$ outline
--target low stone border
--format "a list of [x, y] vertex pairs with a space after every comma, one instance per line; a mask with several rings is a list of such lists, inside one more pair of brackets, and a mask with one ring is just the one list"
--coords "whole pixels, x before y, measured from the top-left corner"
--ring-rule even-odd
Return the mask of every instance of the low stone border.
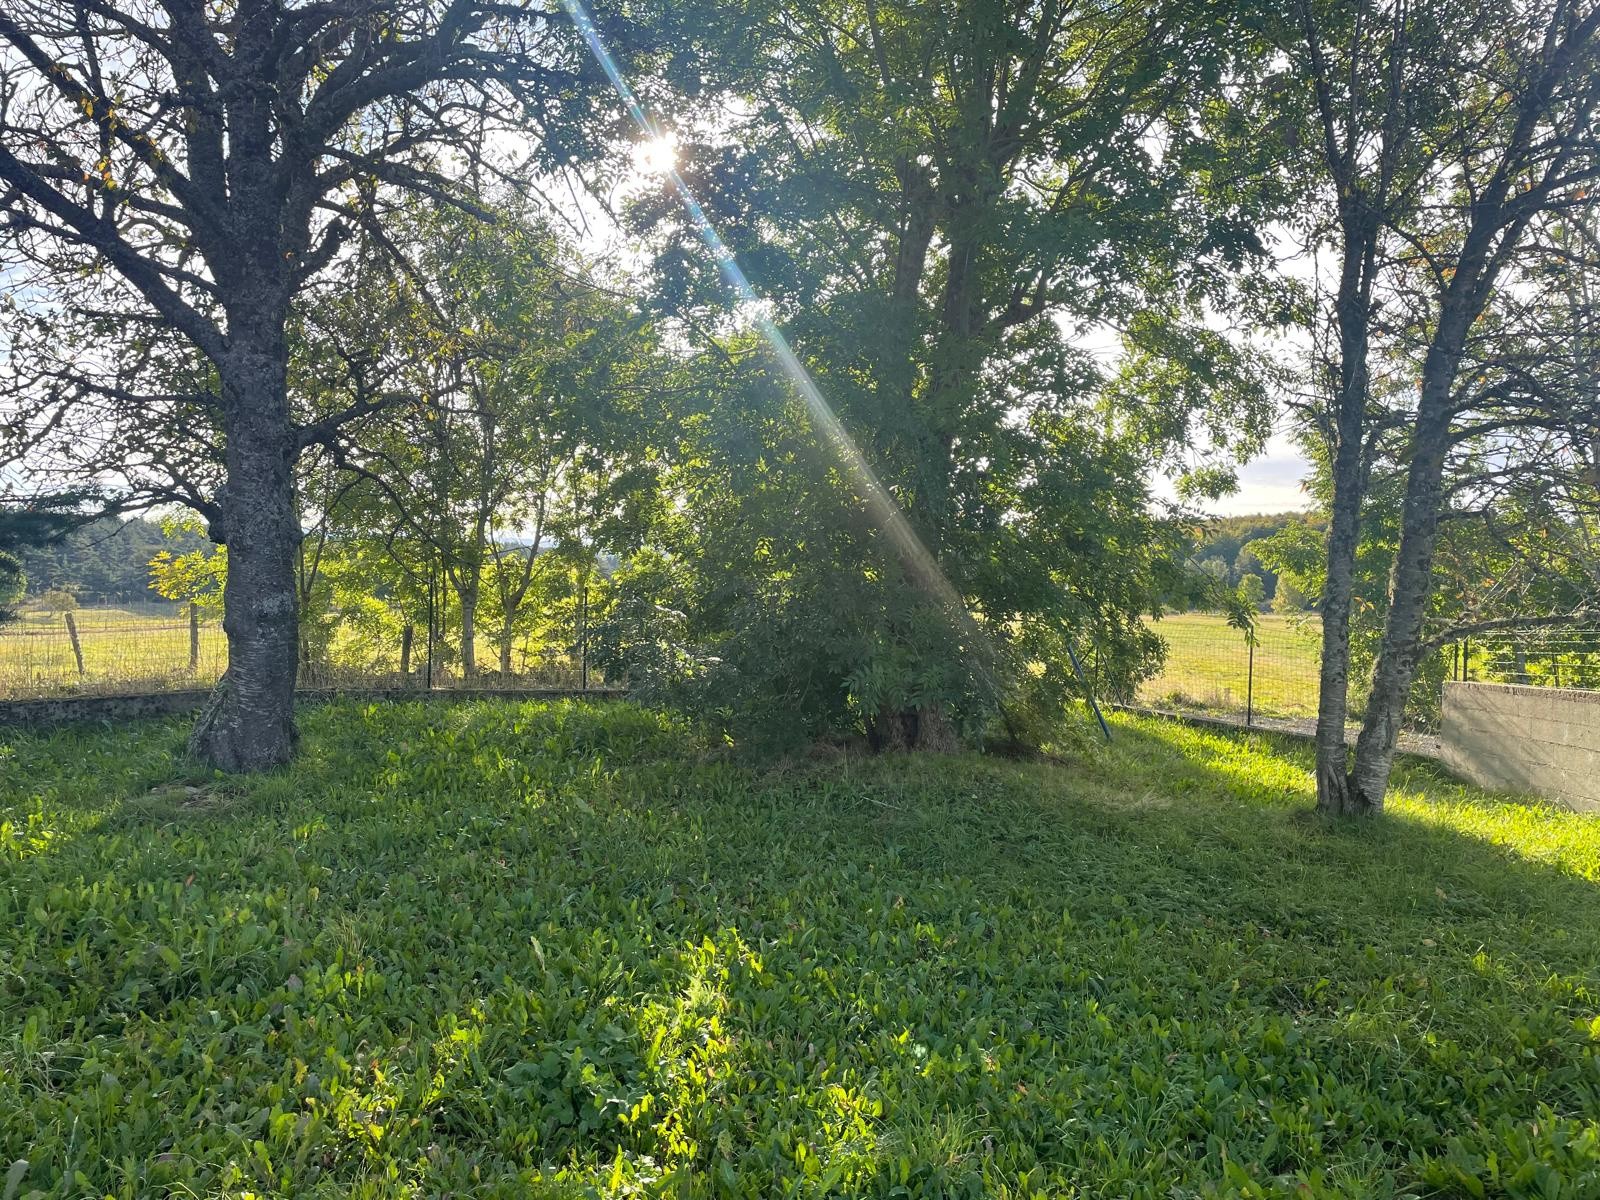
[[[6, 701], [0, 701], [0, 727], [38, 727], [77, 723], [116, 722], [199, 711], [211, 694], [210, 690], [191, 690], [128, 696], [88, 696]], [[428, 690], [393, 688], [307, 689], [297, 691], [297, 703], [312, 704], [347, 699], [381, 701], [445, 701], [561, 699], [621, 699], [629, 693], [624, 689], [479, 689], [457, 688]]]

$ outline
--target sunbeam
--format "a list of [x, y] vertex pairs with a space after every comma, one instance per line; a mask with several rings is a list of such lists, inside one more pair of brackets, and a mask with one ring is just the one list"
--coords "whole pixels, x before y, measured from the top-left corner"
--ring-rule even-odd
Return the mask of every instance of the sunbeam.
[[751, 322], [768, 343], [782, 369], [804, 401], [818, 435], [840, 463], [877, 526], [886, 534], [910, 575], [950, 618], [974, 664], [992, 685], [987, 640], [963, 600], [908, 521], [902, 509], [877, 476], [776, 324], [763, 315], [767, 307], [710, 221], [678, 169], [673, 138], [644, 109], [602, 39], [582, 0], [561, 0], [574, 23], [651, 148], [673, 147], [672, 152], [653, 154], [656, 171], [671, 182], [735, 296], [739, 308], [752, 314]]

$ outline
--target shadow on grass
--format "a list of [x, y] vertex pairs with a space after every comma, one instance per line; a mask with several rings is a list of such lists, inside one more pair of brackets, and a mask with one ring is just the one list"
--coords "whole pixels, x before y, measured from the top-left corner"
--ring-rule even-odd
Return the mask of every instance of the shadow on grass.
[[[1582, 1179], [1582, 1132], [1600, 1116], [1591, 1034], [1600, 950], [1593, 835], [1580, 819], [1503, 805], [1407, 765], [1393, 815], [1371, 825], [1328, 825], [1310, 816], [1311, 774], [1297, 748], [1148, 721], [1119, 720], [1115, 745], [1063, 768], [970, 758], [860, 760], [766, 772], [692, 758], [684, 730], [638, 710], [484, 705], [445, 712], [350, 706], [308, 715], [305, 761], [206, 810], [105, 803], [43, 851], [4, 861], [12, 969], [2, 988], [13, 1104], [0, 1091], [4, 1144], [33, 1161], [24, 1191], [80, 1169], [101, 1190], [228, 1186], [382, 1196], [413, 1189], [511, 1195], [570, 1185], [718, 1194], [1027, 1194], [1076, 1188], [1120, 1196], [1255, 1187], [1328, 1195], [1505, 1183], [1526, 1163]], [[160, 758], [158, 733], [117, 778], [146, 788]], [[86, 1154], [68, 1133], [109, 1110], [125, 1114]], [[90, 803], [74, 773], [62, 807]]]

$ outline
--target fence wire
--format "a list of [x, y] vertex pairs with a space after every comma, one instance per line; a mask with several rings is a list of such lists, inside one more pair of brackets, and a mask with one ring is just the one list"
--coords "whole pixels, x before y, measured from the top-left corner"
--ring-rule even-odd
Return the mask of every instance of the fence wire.
[[78, 694], [127, 694], [211, 686], [226, 667], [226, 645], [219, 625], [175, 606], [132, 606], [123, 608], [82, 608], [67, 612], [31, 611], [0, 627], [0, 697], [31, 698]]
[[[1318, 706], [1321, 628], [1316, 614], [1290, 615], [1262, 614], [1251, 638], [1217, 614], [1188, 613], [1171, 615], [1155, 625], [1168, 650], [1161, 670], [1142, 684], [1135, 698], [1142, 706], [1201, 713], [1249, 725], [1262, 724], [1307, 728], [1314, 722]], [[1444, 645], [1423, 661], [1407, 722], [1423, 732], [1436, 726], [1442, 684], [1448, 680], [1495, 682], [1577, 689], [1600, 689], [1600, 629], [1544, 629], [1530, 626], [1479, 639], [1465, 638]], [[1352, 717], [1358, 716], [1362, 689], [1360, 679], [1352, 679]]]
[[1582, 689], [1600, 689], [1600, 629], [1571, 629], [1547, 630], [1533, 629], [1515, 636], [1483, 640], [1466, 656], [1469, 666], [1476, 669], [1483, 678], [1524, 685]]
[[1169, 616], [1155, 626], [1168, 649], [1161, 671], [1142, 685], [1136, 699], [1149, 706], [1204, 712], [1252, 723], [1255, 719], [1309, 719], [1316, 715], [1320, 653], [1320, 625], [1312, 618], [1261, 616], [1252, 639], [1217, 614], [1192, 613]]
[[[213, 687], [226, 669], [228, 657], [226, 637], [219, 618], [194, 606], [126, 604], [69, 610], [25, 610], [0, 627], [0, 700], [96, 695], [132, 695]], [[502, 671], [499, 651], [487, 638], [477, 641], [478, 668], [469, 678], [460, 663], [459, 642], [448, 630], [398, 626], [377, 630], [337, 630], [319, 646], [305, 649], [298, 674], [304, 687], [485, 687], [512, 690], [605, 688], [609, 683], [588, 665], [583, 645], [521, 637], [514, 645], [507, 671]]]
[[[227, 642], [218, 617], [188, 606], [126, 602], [61, 611], [26, 610], [0, 628], [0, 699], [130, 694], [211, 687], [227, 667]], [[1155, 625], [1167, 648], [1162, 669], [1142, 684], [1134, 698], [1142, 706], [1205, 713], [1248, 724], [1310, 724], [1317, 712], [1321, 630], [1317, 615], [1262, 614], [1251, 638], [1217, 613], [1170, 614]], [[299, 679], [308, 687], [387, 687], [602, 688], [609, 685], [587, 662], [581, 612], [564, 622], [575, 628], [518, 640], [504, 672], [496, 646], [480, 638], [477, 650], [479, 669], [469, 679], [460, 667], [459, 642], [447, 628], [386, 626], [380, 630], [342, 630], [303, 657]], [[1567, 688], [1600, 689], [1600, 628], [1531, 629], [1450, 643], [1425, 665], [1422, 687], [1437, 687], [1447, 678]]]

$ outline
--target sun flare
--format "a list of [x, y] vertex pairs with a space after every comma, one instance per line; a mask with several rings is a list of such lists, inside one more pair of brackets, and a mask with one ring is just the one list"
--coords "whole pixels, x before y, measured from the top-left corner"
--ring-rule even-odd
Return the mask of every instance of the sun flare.
[[640, 174], [654, 176], [665, 175], [677, 166], [678, 154], [678, 140], [669, 133], [648, 138], [635, 146], [633, 156], [635, 168]]

